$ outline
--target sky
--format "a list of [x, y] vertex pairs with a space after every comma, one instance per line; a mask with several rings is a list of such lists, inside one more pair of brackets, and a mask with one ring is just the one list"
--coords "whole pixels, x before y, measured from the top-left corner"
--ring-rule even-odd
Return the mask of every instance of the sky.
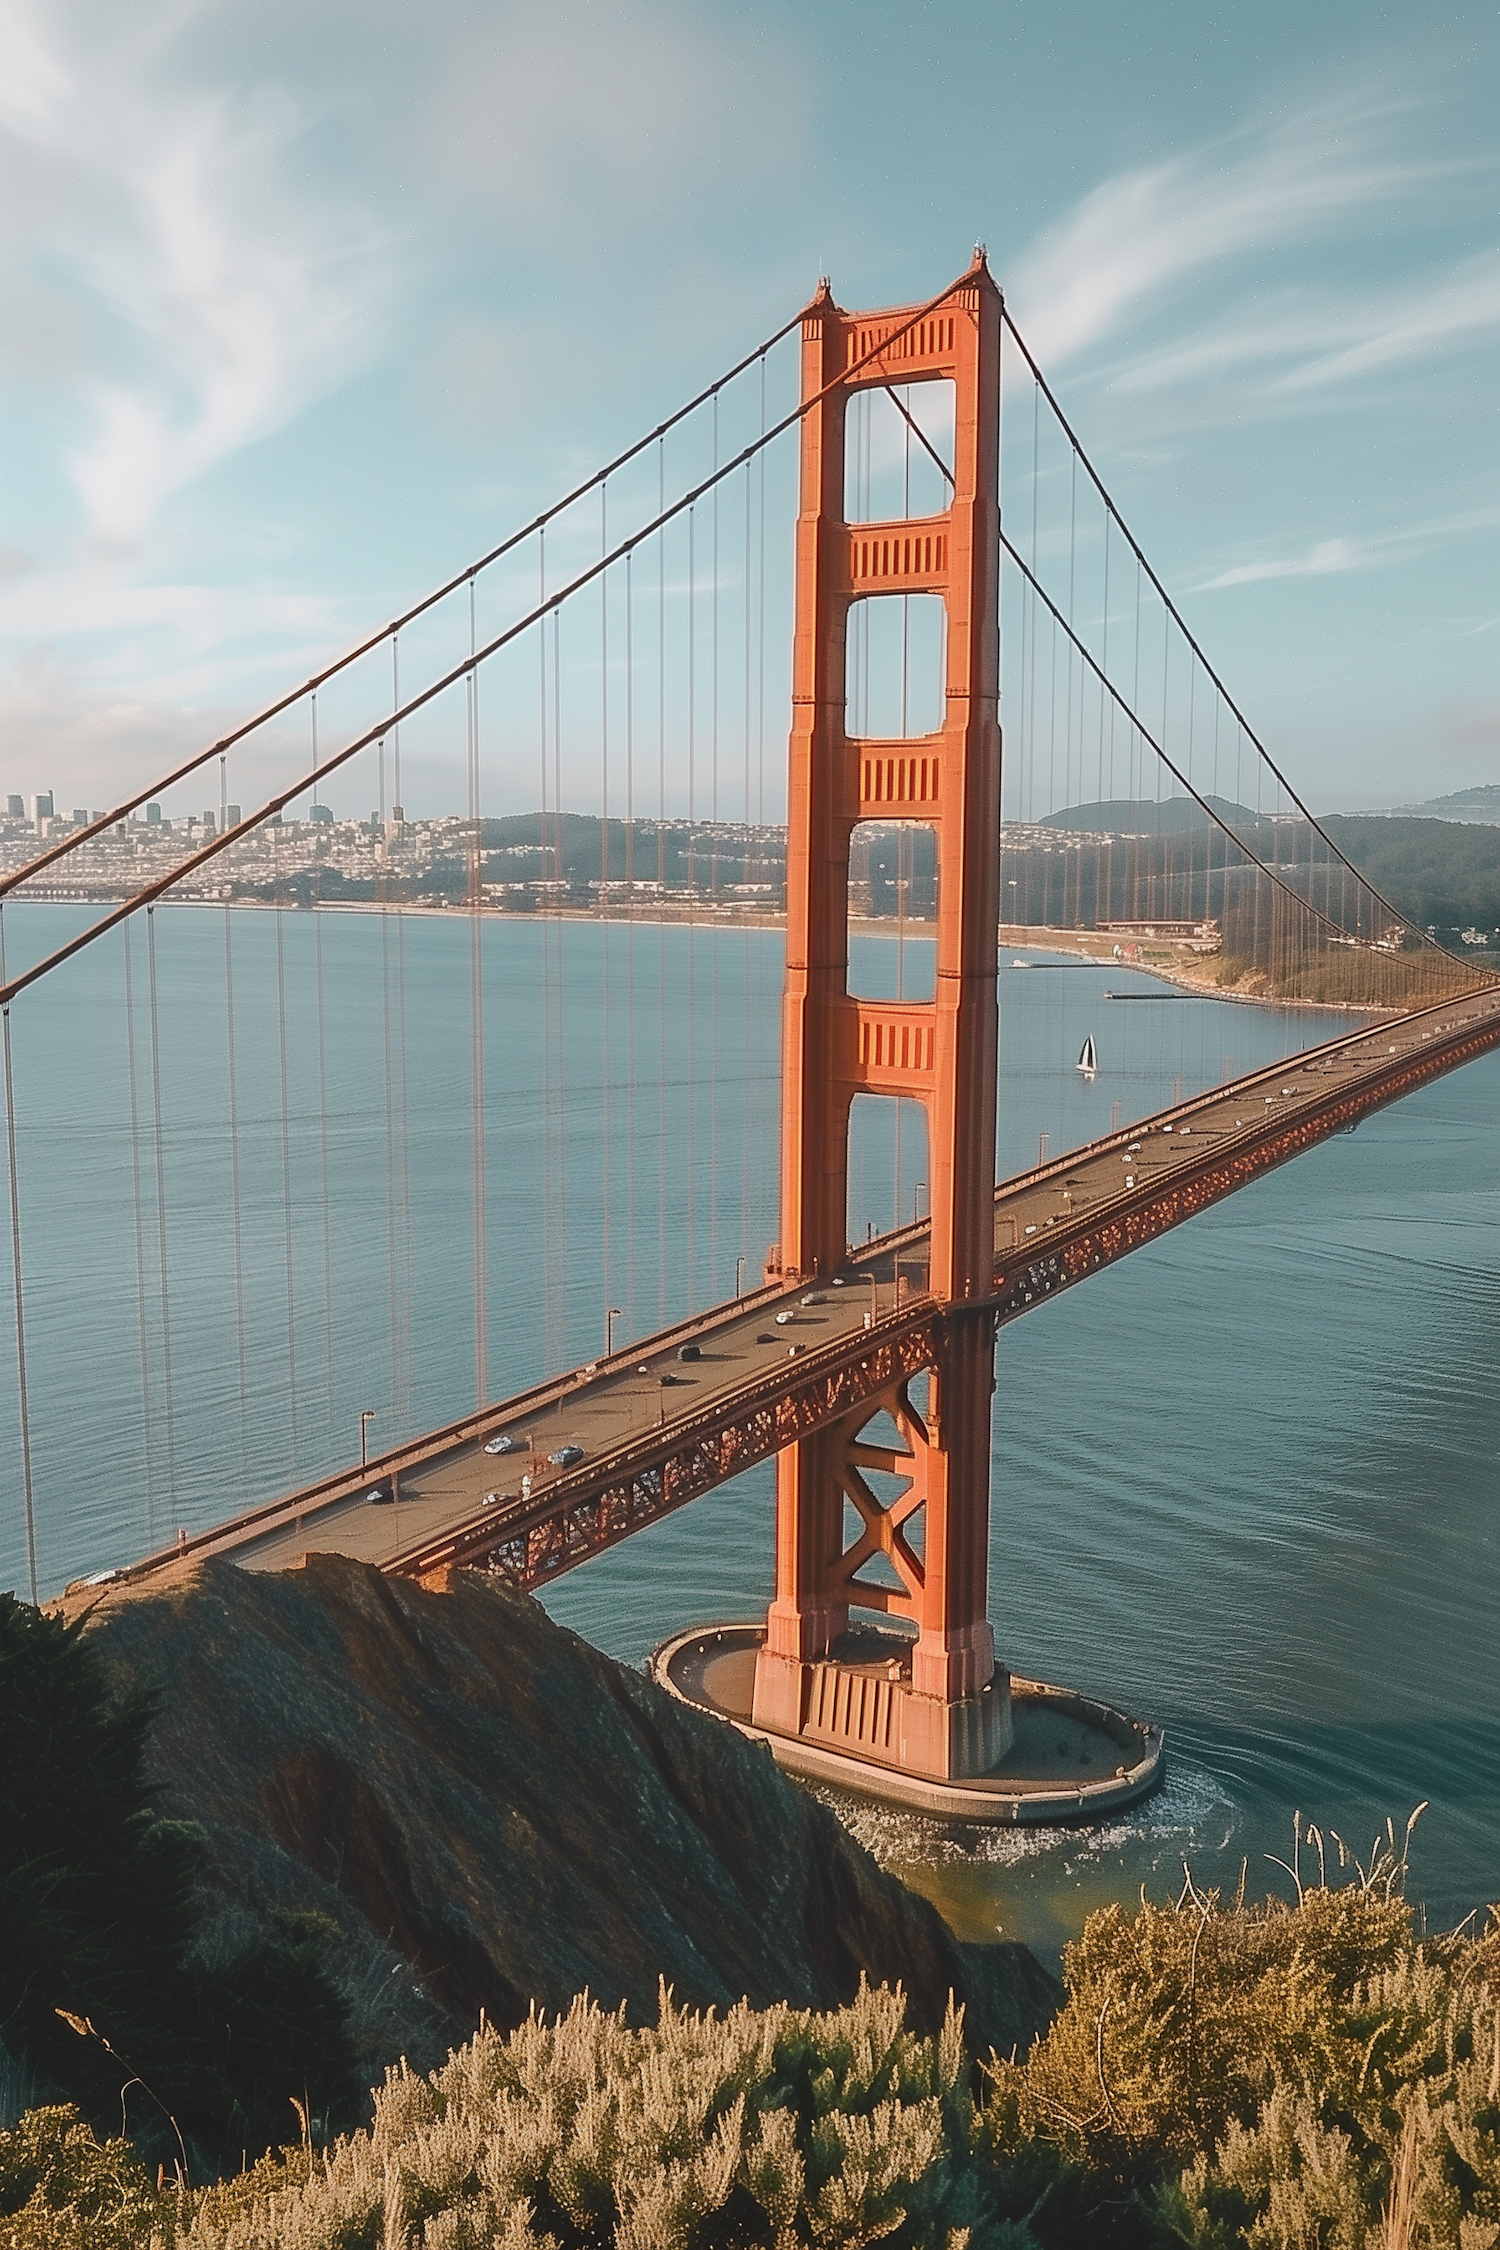
[[[0, 792], [54, 788], [60, 804], [101, 804], [132, 789], [486, 548], [786, 319], [828, 273], [841, 304], [871, 307], [932, 296], [983, 241], [1014, 314], [1158, 571], [1261, 734], [1317, 810], [1406, 803], [1500, 778], [1500, 20], [1492, 6], [1071, 4], [802, 0], [800, 5], [422, 0], [0, 0]], [[411, 781], [412, 811], [453, 810], [451, 773]]]

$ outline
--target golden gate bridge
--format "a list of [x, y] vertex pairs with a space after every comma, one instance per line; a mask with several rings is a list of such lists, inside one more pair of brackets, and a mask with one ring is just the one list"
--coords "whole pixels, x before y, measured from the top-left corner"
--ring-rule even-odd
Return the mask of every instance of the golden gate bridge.
[[[293, 1122], [283, 919], [300, 895], [285, 869], [287, 811], [346, 771], [368, 781], [369, 903], [380, 912], [391, 1419], [397, 1419], [411, 1210], [404, 923], [420, 896], [404, 863], [403, 763], [457, 741], [468, 773], [457, 911], [467, 914], [474, 1404], [352, 1466], [327, 1441], [322, 1469], [91, 1581], [138, 1581], [204, 1556], [270, 1569], [331, 1549], [441, 1587], [452, 1568], [479, 1568], [532, 1590], [764, 1460], [777, 1462], [776, 1591], [766, 1621], [680, 1636], [657, 1659], [664, 1684], [764, 1735], [792, 1767], [961, 1817], [1041, 1818], [1128, 1800], [1159, 1774], [1160, 1737], [1086, 1699], [1009, 1678], [988, 1623], [990, 1431], [998, 1329], [1363, 1116], [1500, 1043], [1500, 987], [1411, 926], [1342, 856], [1253, 731], [1128, 528], [977, 254], [971, 268], [926, 305], [853, 315], [829, 291], [549, 511], [231, 733], [54, 839], [0, 881], [0, 911], [41, 895], [103, 896], [135, 813], [207, 773], [220, 797], [161, 866], [1, 981], [18, 1449], [32, 1595], [38, 1588], [24, 1145], [28, 1086], [11, 1023], [115, 953], [122, 979], [131, 1126], [125, 1223], [134, 1238], [144, 1483], [176, 1501], [171, 1136], [154, 910], [185, 898], [222, 907], [227, 1179], [233, 1250], [213, 1297], [245, 1418], [245, 1195], [235, 976], [235, 905], [271, 869], [285, 1274], [285, 1395], [294, 1451], [320, 1360], [335, 1421], [329, 1119], [322, 938], [315, 951], [318, 1100]], [[497, 1400], [489, 1376], [495, 1056], [485, 1057], [486, 801], [497, 771], [536, 779], [534, 828], [521, 853], [542, 948], [545, 1193], [539, 1214], [549, 1356], [560, 1359], [569, 1279], [556, 1224], [569, 1166], [567, 919], [576, 912], [663, 928], [670, 786], [685, 783], [689, 922], [724, 927], [727, 820], [764, 831], [768, 726], [777, 735], [775, 465], [795, 453], [779, 1231], [757, 1286], [691, 1302], [615, 1351], [612, 1135], [625, 1134], [625, 1224], [643, 1192], [634, 1140], [652, 1090], [629, 1024], [635, 977], [586, 996], [626, 1059], [622, 1084], [605, 1058], [599, 1275], [607, 1351]], [[1157, 965], [1183, 985], [1301, 1009], [1320, 1035], [1263, 1068], [1187, 1094], [1023, 1172], [997, 1179], [998, 969], [1002, 940]], [[851, 870], [862, 841], [894, 829], [896, 991], [859, 992], [851, 973]], [[654, 1216], [704, 1193], [668, 1105], [694, 1099], [668, 1065], [664, 997], [656, 1056]], [[878, 1105], [893, 1166], [892, 1226], [859, 1240], [849, 1174], [852, 1121]], [[298, 1287], [293, 1177], [299, 1135], [321, 1180], [323, 1306]], [[597, 803], [598, 887], [579, 900], [564, 867], [565, 806]], [[1025, 1763], [1025, 1721], [1072, 1727], [1083, 1778]], [[748, 1177], [738, 1203], [710, 1161], [708, 1224], [747, 1242]], [[231, 777], [278, 770], [248, 818], [230, 818]], [[931, 842], [931, 913], [912, 919], [914, 844]], [[796, 340], [795, 396], [773, 406], [772, 378]], [[927, 1210], [901, 1210], [916, 1160]]]

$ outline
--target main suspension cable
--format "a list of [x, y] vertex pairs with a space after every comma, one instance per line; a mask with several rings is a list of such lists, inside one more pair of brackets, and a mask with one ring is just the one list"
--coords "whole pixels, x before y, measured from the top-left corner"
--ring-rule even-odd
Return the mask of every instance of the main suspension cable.
[[[608, 552], [584, 567], [566, 584], [457, 665], [353, 739], [316, 769], [265, 801], [252, 816], [228, 834], [213, 839], [13, 981], [0, 986], [0, 1007], [132, 915], [153, 903], [303, 794], [315, 778], [331, 774], [389, 732], [395, 736], [399, 793], [399, 726], [533, 627], [549, 613], [554, 616], [569, 599], [683, 513], [827, 400], [970, 280], [967, 273], [910, 314], [842, 372], [791, 409], [763, 433]], [[73, 848], [100, 830], [92, 825], [67, 841]], [[47, 861], [45, 857], [29, 864], [24, 874], [35, 875]], [[369, 646], [397, 630], [388, 626]], [[309, 691], [305, 686], [276, 709]], [[466, 572], [452, 583], [462, 586]]]
[[18, 871], [0, 879], [0, 896], [122, 821], [143, 804], [158, 797], [313, 692], [455, 592], [478, 573], [487, 570], [651, 446], [773, 350], [803, 320], [802, 309], [709, 386], [651, 431], [551, 506], [392, 621], [231, 731], [132, 797], [111, 808]]
[[[1353, 864], [1303, 802], [1260, 739], [1193, 634], [1130, 529], [1068, 419], [1002, 299], [1001, 317], [1025, 360], [1040, 393], [1045, 398], [1066, 438], [1165, 608], [1264, 763], [1312, 829], [1320, 836], [1333, 856], [1339, 860], [1404, 929], [1409, 921]], [[1418, 932], [1424, 943], [1442, 951], [1424, 930]]]

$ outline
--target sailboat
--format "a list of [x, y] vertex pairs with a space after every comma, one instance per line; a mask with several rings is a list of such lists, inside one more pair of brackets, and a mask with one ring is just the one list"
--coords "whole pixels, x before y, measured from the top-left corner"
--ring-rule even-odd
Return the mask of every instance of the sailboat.
[[1092, 1081], [1097, 1075], [1098, 1064], [1094, 1038], [1091, 1033], [1085, 1038], [1076, 1067], [1087, 1081]]

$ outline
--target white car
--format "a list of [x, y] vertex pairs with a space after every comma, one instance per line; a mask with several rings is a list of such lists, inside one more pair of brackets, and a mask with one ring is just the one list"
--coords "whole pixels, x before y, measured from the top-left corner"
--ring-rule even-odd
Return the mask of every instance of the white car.
[[489, 1439], [482, 1450], [489, 1455], [506, 1455], [524, 1450], [526, 1442], [523, 1436], [510, 1432], [503, 1432]]

